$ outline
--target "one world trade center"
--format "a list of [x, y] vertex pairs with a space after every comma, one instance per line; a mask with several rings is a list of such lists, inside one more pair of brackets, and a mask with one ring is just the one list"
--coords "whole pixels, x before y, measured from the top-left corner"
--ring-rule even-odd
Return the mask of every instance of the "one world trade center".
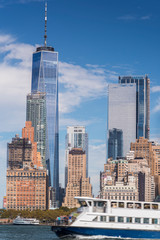
[[56, 203], [59, 199], [59, 135], [58, 112], [58, 52], [55, 52], [53, 47], [49, 47], [46, 42], [47, 36], [47, 3], [45, 6], [45, 32], [44, 39], [45, 41], [44, 46], [37, 48], [33, 54], [32, 69], [32, 83], [31, 90], [32, 94], [39, 92], [45, 93], [46, 97], [46, 155], [46, 162], [49, 176], [49, 180], [50, 186], [54, 189], [55, 193], [55, 197]]

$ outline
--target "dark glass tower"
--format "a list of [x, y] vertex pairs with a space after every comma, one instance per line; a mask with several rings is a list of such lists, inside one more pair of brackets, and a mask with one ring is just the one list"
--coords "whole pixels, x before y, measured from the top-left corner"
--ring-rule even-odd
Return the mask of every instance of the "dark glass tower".
[[116, 160], [119, 156], [119, 158], [123, 156], [123, 134], [122, 130], [114, 128], [114, 129], [109, 130], [108, 147], [108, 158], [113, 158], [113, 160]]
[[119, 83], [122, 84], [127, 84], [136, 83], [136, 138], [139, 139], [139, 137], [143, 137], [149, 139], [150, 129], [150, 80], [146, 74], [145, 76], [135, 77], [128, 76], [120, 77], [119, 78]]
[[55, 200], [58, 201], [59, 199], [59, 134], [58, 111], [58, 52], [55, 52], [53, 47], [48, 47], [46, 43], [46, 39], [47, 37], [46, 33], [47, 19], [47, 6], [45, 6], [45, 33], [44, 37], [45, 39], [44, 46], [37, 48], [33, 54], [32, 71], [32, 82], [31, 91], [32, 93], [41, 92], [46, 94], [46, 159], [49, 176], [50, 186], [52, 186], [55, 192]]

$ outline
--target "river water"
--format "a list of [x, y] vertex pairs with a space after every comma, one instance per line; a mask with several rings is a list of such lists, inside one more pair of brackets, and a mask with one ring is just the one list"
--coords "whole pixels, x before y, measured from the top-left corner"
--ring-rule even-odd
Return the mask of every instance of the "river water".
[[[51, 231], [51, 226], [28, 226], [18, 225], [20, 226], [14, 225], [0, 225], [0, 240], [56, 240], [60, 239]], [[101, 237], [100, 236], [94, 237], [88, 237], [80, 236], [75, 238], [74, 239], [83, 240], [90, 240], [94, 239], [99, 240], [105, 239], [110, 240], [109, 238]], [[69, 237], [64, 239], [68, 240], [72, 240], [73, 238]], [[116, 238], [115, 240], [119, 239], [123, 240], [121, 238]], [[113, 237], [112, 240], [114, 240]]]

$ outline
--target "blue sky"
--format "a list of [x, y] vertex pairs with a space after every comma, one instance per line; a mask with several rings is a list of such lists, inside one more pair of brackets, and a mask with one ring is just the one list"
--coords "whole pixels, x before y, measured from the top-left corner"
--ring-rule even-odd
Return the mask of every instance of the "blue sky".
[[[91, 0], [48, 0], [48, 45], [52, 45], [59, 54], [59, 69], [60, 75], [59, 79], [60, 125], [60, 182], [64, 185], [64, 156], [66, 126], [76, 124], [86, 126], [89, 137], [89, 172], [95, 195], [98, 191], [99, 183], [99, 171], [102, 171], [105, 160], [106, 126], [107, 116], [107, 83], [117, 83], [119, 75], [141, 75], [148, 74], [151, 81], [151, 139], [159, 141], [160, 137], [160, 129], [159, 125], [160, 113], [160, 85], [159, 81], [160, 49], [160, 4], [159, 0]], [[0, 190], [0, 200], [5, 193], [6, 149], [6, 145], [16, 133], [20, 133], [25, 121], [25, 117], [26, 95], [30, 92], [31, 80], [31, 75], [32, 53], [35, 49], [37, 45], [43, 45], [44, 25], [44, 1], [38, 0], [0, 0], [0, 113], [0, 179], [1, 183]]]

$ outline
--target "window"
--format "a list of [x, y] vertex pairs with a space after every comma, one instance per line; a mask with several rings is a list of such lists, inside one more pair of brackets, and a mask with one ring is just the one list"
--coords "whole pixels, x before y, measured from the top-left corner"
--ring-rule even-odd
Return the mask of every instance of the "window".
[[115, 222], [115, 217], [111, 216], [109, 218], [109, 222]]
[[152, 219], [152, 224], [158, 224], [158, 219]]
[[133, 208], [133, 204], [134, 203], [131, 202], [127, 203], [127, 208]]
[[105, 222], [106, 222], [106, 216], [100, 216], [100, 221]]
[[139, 218], [135, 218], [135, 223], [141, 223], [141, 219]]
[[157, 210], [158, 208], [158, 204], [152, 204], [152, 209], [153, 209]]
[[119, 208], [124, 208], [124, 202], [119, 202]]
[[118, 217], [118, 222], [124, 222], [124, 218], [122, 217]]
[[149, 218], [144, 218], [143, 222], [146, 224], [149, 224]]
[[127, 217], [126, 220], [127, 223], [132, 223], [132, 217]]
[[150, 209], [150, 204], [144, 204], [144, 209]]

